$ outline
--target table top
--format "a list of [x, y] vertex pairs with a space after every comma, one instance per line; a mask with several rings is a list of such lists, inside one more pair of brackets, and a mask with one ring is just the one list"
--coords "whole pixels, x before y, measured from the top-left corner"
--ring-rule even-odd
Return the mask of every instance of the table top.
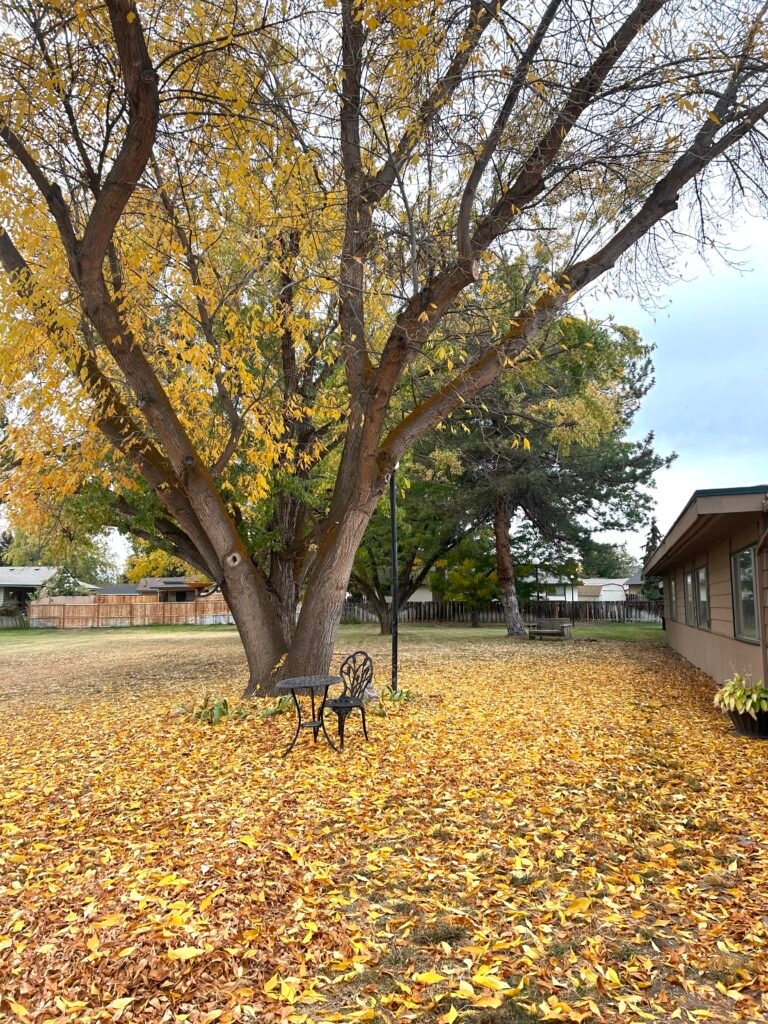
[[342, 677], [337, 675], [329, 675], [327, 676], [313, 676], [295, 677], [283, 680], [277, 683], [277, 691], [328, 689], [331, 685], [343, 683]]

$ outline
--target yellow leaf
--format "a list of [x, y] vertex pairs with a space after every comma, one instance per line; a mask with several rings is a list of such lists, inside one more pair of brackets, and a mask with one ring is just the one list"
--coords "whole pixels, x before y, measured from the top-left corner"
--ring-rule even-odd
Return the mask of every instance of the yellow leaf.
[[451, 1006], [447, 1013], [443, 1014], [439, 1019], [443, 1024], [454, 1024], [454, 1023], [459, 1015], [458, 1012], [452, 1003]]
[[185, 946], [168, 951], [166, 955], [169, 959], [185, 961], [194, 958], [203, 954], [205, 950], [199, 947]]
[[272, 991], [277, 987], [279, 980], [278, 975], [274, 974], [263, 986], [263, 990], [266, 994]]
[[584, 914], [590, 908], [592, 901], [589, 897], [582, 897], [575, 900], [566, 908], [564, 912], [566, 916], [572, 916], [578, 914]]
[[124, 1009], [133, 1002], [135, 997], [123, 997], [114, 999], [111, 1003], [108, 1004], [107, 1009], [118, 1011]]
[[495, 975], [488, 973], [483, 974], [479, 973], [472, 977], [472, 982], [479, 987], [484, 987], [496, 991], [500, 991], [509, 988], [509, 985]]
[[114, 913], [94, 923], [93, 927], [98, 928], [103, 928], [112, 927], [124, 923], [124, 915], [120, 913]]
[[415, 973], [413, 976], [413, 981], [422, 984], [434, 984], [447, 979], [444, 976], [434, 971], [427, 971], [429, 972]]
[[7, 1003], [12, 1011], [19, 1016], [25, 1017], [28, 1016], [28, 1010], [22, 1005], [9, 998], [6, 998]]

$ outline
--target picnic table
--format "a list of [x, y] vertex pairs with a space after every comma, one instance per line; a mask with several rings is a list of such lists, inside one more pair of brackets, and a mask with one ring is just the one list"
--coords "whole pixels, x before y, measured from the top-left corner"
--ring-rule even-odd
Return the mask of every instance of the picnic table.
[[[339, 750], [331, 739], [325, 726], [324, 712], [330, 686], [343, 683], [342, 677], [337, 675], [330, 676], [315, 676], [295, 677], [283, 680], [277, 684], [277, 691], [284, 693], [290, 693], [294, 702], [296, 713], [296, 729], [291, 741], [281, 756], [286, 757], [294, 747], [303, 728], [313, 729], [313, 742], [317, 742], [318, 736], [321, 730], [330, 747], [335, 751]], [[311, 717], [307, 720], [303, 720], [299, 693], [309, 695], [311, 706]], [[318, 708], [316, 704], [316, 696], [322, 694], [322, 699]]]

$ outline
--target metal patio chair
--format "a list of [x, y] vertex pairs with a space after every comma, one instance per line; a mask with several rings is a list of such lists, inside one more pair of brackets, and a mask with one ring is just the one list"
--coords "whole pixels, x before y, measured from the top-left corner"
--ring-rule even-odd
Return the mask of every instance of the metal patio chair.
[[368, 740], [364, 695], [372, 685], [374, 672], [373, 660], [365, 651], [356, 651], [345, 658], [340, 667], [339, 673], [343, 681], [343, 692], [337, 697], [326, 699], [324, 711], [333, 711], [337, 716], [340, 747], [344, 750], [344, 737], [346, 718], [356, 709], [360, 709], [364, 736]]

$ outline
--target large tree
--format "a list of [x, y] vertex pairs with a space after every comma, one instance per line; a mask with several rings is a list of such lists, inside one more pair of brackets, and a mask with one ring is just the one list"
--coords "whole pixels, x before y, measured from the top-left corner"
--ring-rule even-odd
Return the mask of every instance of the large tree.
[[[399, 599], [401, 607], [427, 578], [431, 567], [481, 522], [493, 527], [496, 536], [497, 572], [510, 636], [525, 632], [517, 606], [515, 568], [509, 536], [512, 519], [527, 521], [541, 538], [567, 548], [588, 544], [592, 530], [633, 528], [645, 521], [652, 501], [643, 488], [651, 483], [654, 472], [669, 461], [655, 454], [651, 437], [635, 443], [626, 438], [641, 401], [653, 383], [651, 349], [632, 329], [569, 317], [552, 325], [563, 351], [545, 363], [532, 360], [503, 375], [478, 398], [455, 412], [442, 427], [418, 442], [404, 468], [409, 486], [403, 489], [399, 504]], [[389, 507], [381, 504], [372, 518], [354, 563], [352, 581], [377, 611], [383, 632], [389, 629], [391, 589]]]
[[[278, 665], [284, 673], [320, 671], [328, 664], [356, 550], [393, 466], [412, 445], [529, 350], [546, 359], [541, 330], [573, 297], [619, 264], [639, 279], [655, 274], [677, 247], [676, 231], [708, 240], [733, 191], [748, 200], [764, 198], [764, 121], [768, 112], [764, 8], [758, 0], [705, 0], [694, 10], [676, 0], [526, 2], [349, 0], [323, 5], [201, 1], [187, 8], [161, 1], [4, 2], [0, 42], [2, 263], [6, 271], [2, 387], [13, 400], [9, 441], [16, 455], [5, 494], [20, 507], [44, 488], [105, 487], [110, 519], [146, 539], [154, 536], [222, 586], [246, 646], [253, 689], [267, 689]], [[512, 259], [523, 262], [528, 285], [514, 321], [500, 330], [483, 301], [493, 264]], [[454, 324], [472, 310], [478, 343], [466, 347]], [[300, 587], [304, 602], [294, 631], [294, 611]]]

